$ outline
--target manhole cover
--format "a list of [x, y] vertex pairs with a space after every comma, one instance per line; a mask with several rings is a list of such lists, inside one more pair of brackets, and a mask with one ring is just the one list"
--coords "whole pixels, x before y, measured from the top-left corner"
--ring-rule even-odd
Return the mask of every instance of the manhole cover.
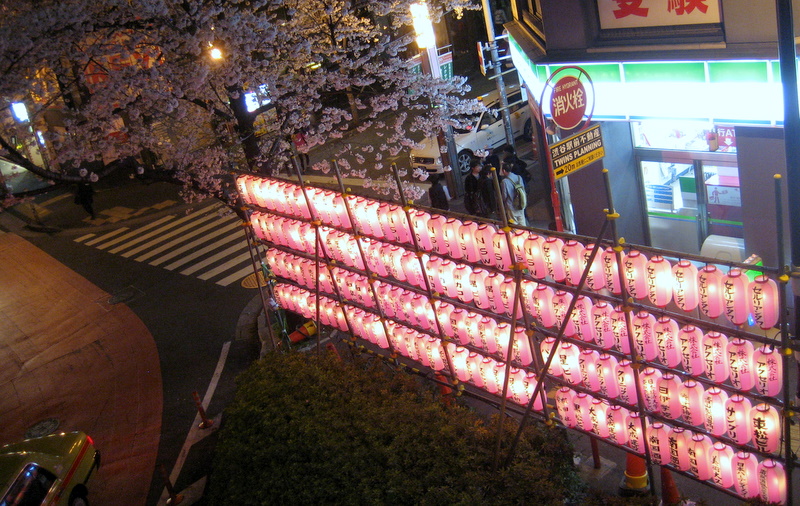
[[30, 427], [25, 433], [25, 438], [41, 437], [55, 432], [59, 426], [59, 420], [55, 418], [49, 418], [39, 422]]
[[120, 290], [115, 293], [108, 299], [107, 303], [111, 305], [127, 302], [129, 302], [143, 293], [139, 290], [133, 286], [129, 286]]

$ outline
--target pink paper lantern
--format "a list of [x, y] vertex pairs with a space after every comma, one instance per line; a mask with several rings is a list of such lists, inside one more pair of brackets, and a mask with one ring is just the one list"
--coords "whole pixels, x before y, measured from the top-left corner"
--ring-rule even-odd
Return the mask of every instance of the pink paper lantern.
[[479, 257], [480, 262], [485, 265], [494, 265], [495, 263], [492, 242], [497, 230], [494, 226], [486, 223], [479, 225], [474, 237]]
[[651, 424], [648, 436], [648, 440], [651, 458], [656, 464], [664, 464], [670, 462], [669, 433], [670, 427], [666, 426], [661, 422], [656, 421]]
[[[532, 395], [536, 386], [536, 375], [531, 372], [527, 372], [523, 370], [512, 368], [509, 383], [509, 398], [516, 403], [524, 406], [528, 405]], [[533, 409], [539, 411], [542, 409], [541, 397], [537, 395], [537, 399], [534, 403]]]
[[[443, 288], [442, 293], [451, 298], [456, 298], [458, 294], [456, 284], [455, 286], [454, 271], [460, 265], [448, 259], [441, 260], [439, 267], [439, 274], [440, 284]], [[410, 258], [409, 261], [414, 262]]]
[[642, 299], [648, 296], [647, 270], [646, 272], [648, 260], [646, 256], [637, 250], [631, 250], [628, 254], [623, 257], [623, 269], [627, 291], [633, 297], [637, 299]]
[[608, 437], [611, 441], [621, 445], [626, 444], [628, 440], [628, 433], [626, 425], [627, 419], [629, 413], [624, 407], [617, 405], [610, 405], [606, 411], [606, 426], [608, 433]]
[[569, 318], [568, 310], [573, 297], [571, 293], [561, 290], [556, 290], [552, 302], [552, 307], [558, 328], [564, 327], [564, 335], [569, 337], [574, 336], [576, 332], [575, 327], [571, 318]]
[[[593, 290], [598, 291], [605, 288], [605, 281], [603, 255], [603, 251], [601, 246], [593, 244], [588, 244], [583, 251], [583, 264], [584, 266], [588, 265], [588, 273], [586, 281], [586, 286]], [[588, 264], [592, 253], [596, 247], [598, 250], [590, 266]]]
[[572, 343], [566, 342], [562, 342], [558, 349], [558, 355], [556, 358], [559, 362], [565, 380], [572, 384], [580, 384], [581, 380], [581, 376], [579, 363], [580, 349]]
[[778, 349], [765, 344], [756, 349], [753, 355], [753, 360], [755, 375], [755, 386], [756, 390], [759, 394], [771, 397], [776, 397], [781, 390], [783, 382], [783, 374], [781, 358]]
[[419, 259], [413, 251], [406, 250], [402, 257], [402, 265], [407, 282], [419, 288], [426, 288], [425, 279]]
[[748, 294], [748, 290], [749, 281], [739, 268], [732, 268], [722, 279], [724, 307], [724, 313], [727, 319], [736, 325], [743, 325], [748, 319], [749, 313]]
[[673, 373], [665, 372], [657, 382], [657, 388], [659, 405], [659, 409], [662, 415], [668, 418], [676, 420], [680, 418], [682, 414], [682, 409], [680, 397], [682, 382]]
[[517, 362], [525, 366], [530, 365], [533, 361], [533, 356], [530, 343], [530, 340], [524, 327], [517, 326], [514, 333], [513, 340], [512, 359]]
[[583, 257], [584, 245], [575, 240], [571, 239], [565, 242], [561, 252], [562, 254], [562, 262], [564, 266], [566, 275], [566, 283], [577, 287], [583, 272], [584, 264]]
[[728, 345], [728, 341], [727, 336], [715, 331], [711, 331], [704, 336], [703, 340], [704, 370], [707, 377], [717, 383], [722, 383], [729, 377], [729, 364], [726, 352]]
[[672, 267], [668, 260], [658, 255], [651, 258], [647, 263], [646, 271], [647, 275], [648, 298], [652, 303], [658, 307], [665, 307], [672, 299], [674, 284], [672, 274]]
[[743, 445], [749, 441], [751, 436], [750, 423], [750, 413], [752, 406], [749, 400], [740, 394], [733, 394], [727, 401], [725, 406], [727, 426], [727, 435], [738, 444]]
[[600, 390], [600, 382], [598, 368], [600, 354], [596, 350], [584, 349], [579, 353], [579, 367], [581, 378], [583, 385], [591, 390], [596, 392]]
[[621, 401], [631, 405], [637, 405], [637, 393], [634, 373], [631, 360], [623, 359], [617, 364], [616, 374], [619, 394], [617, 396]]
[[542, 251], [548, 274], [555, 282], [563, 282], [566, 277], [566, 270], [563, 262], [562, 253], [562, 249], [565, 243], [560, 238], [553, 236], [547, 237], [542, 247]]
[[631, 353], [630, 343], [626, 314], [624, 310], [620, 305], [614, 308], [611, 316], [614, 339], [614, 344], [617, 350], [627, 355]]
[[[516, 314], [518, 319], [522, 317], [521, 311], [521, 307], [517, 298], [516, 297], [516, 282], [513, 277], [506, 276], [500, 285], [499, 290], [500, 300], [505, 314], [510, 315], [513, 313], [514, 305], [516, 302], [517, 310]], [[524, 279], [522, 283], [534, 283]]]
[[604, 349], [611, 349], [614, 345], [614, 337], [612, 317], [613, 307], [605, 301], [598, 301], [593, 307], [591, 312], [594, 329], [594, 341]]
[[[426, 272], [426, 276], [431, 290], [440, 294], [445, 293], [445, 288], [442, 284], [440, 274], [440, 267], [444, 260], [440, 257], [433, 255], [424, 260]], [[402, 263], [397, 265], [402, 269]]]
[[715, 318], [721, 315], [724, 310], [724, 296], [722, 282], [722, 275], [718, 269], [712, 265], [707, 265], [700, 270], [698, 277], [698, 283], [699, 305], [702, 312], [711, 318]]
[[389, 231], [395, 235], [398, 242], [413, 246], [413, 230], [409, 222], [409, 216], [406, 215], [406, 211], [401, 206], [391, 205], [387, 214], [388, 218]]
[[430, 217], [427, 223], [428, 237], [429, 235], [431, 246], [431, 251], [441, 255], [447, 255], [447, 245], [444, 239], [445, 231], [444, 231], [447, 218], [441, 215], [435, 214]]
[[729, 364], [729, 380], [734, 387], [740, 390], [747, 391], [753, 388], [756, 382], [755, 377], [753, 360], [754, 350], [753, 344], [744, 339], [736, 337], [730, 340], [726, 352]]
[[681, 471], [690, 471], [690, 454], [691, 432], [681, 427], [674, 427], [669, 430], [668, 439], [669, 463]]
[[719, 436], [725, 433], [727, 428], [726, 423], [727, 422], [725, 410], [725, 406], [729, 396], [722, 390], [717, 387], [710, 387], [705, 393], [703, 399], [704, 424], [707, 431], [714, 435]]
[[681, 364], [685, 371], [696, 376], [698, 376], [704, 372], [704, 366], [702, 346], [703, 334], [700, 329], [692, 325], [686, 325], [680, 331], [678, 336], [680, 344], [681, 358]]
[[537, 311], [534, 299], [534, 295], [539, 283], [534, 282], [523, 278], [520, 288], [522, 292], [522, 297], [525, 311], [532, 317], [536, 317]]
[[427, 224], [431, 217], [430, 214], [422, 210], [414, 210], [410, 212], [411, 225], [415, 239], [419, 248], [428, 252], [432, 251], [432, 244], [430, 235], [427, 226]]
[[658, 358], [660, 362], [668, 367], [673, 368], [677, 367], [681, 363], [680, 342], [679, 335], [680, 329], [677, 323], [673, 320], [665, 316], [661, 316], [657, 321], [653, 329], [658, 354]]
[[463, 264], [458, 264], [453, 272], [453, 279], [456, 290], [456, 298], [466, 303], [472, 302], [473, 298], [473, 293], [470, 284], [470, 276], [472, 272], [471, 268]]
[[786, 477], [783, 465], [779, 462], [772, 459], [764, 459], [758, 466], [757, 472], [759, 491], [761, 499], [769, 503], [786, 503]]
[[492, 394], [499, 392], [502, 388], [502, 382], [498, 381], [498, 377], [496, 372], [497, 368], [497, 362], [491, 358], [487, 357], [484, 357], [481, 363], [480, 369], [480, 373], [484, 383], [483, 388]]
[[657, 322], [654, 316], [645, 311], [639, 311], [632, 319], [632, 325], [634, 341], [638, 355], [648, 361], [653, 361], [658, 355], [658, 348], [655, 336], [654, 329]]
[[496, 272], [492, 272], [486, 279], [486, 290], [491, 310], [496, 314], [501, 314], [505, 313], [505, 305], [504, 305], [500, 295], [500, 289], [501, 285], [504, 280], [504, 276]]
[[747, 498], [759, 497], [758, 472], [758, 462], [754, 454], [746, 452], [740, 451], [734, 454], [731, 464], [734, 480], [734, 486], [737, 493], [740, 497]]
[[575, 407], [576, 428], [582, 429], [586, 431], [591, 431], [592, 427], [592, 423], [590, 414], [592, 398], [585, 393], [581, 392], [576, 392], [574, 395], [573, 400]]
[[778, 285], [766, 275], [758, 275], [748, 286], [748, 307], [753, 316], [756, 323], [761, 329], [767, 330], [773, 328], [779, 323], [780, 315], [780, 301]]
[[493, 259], [493, 265], [502, 270], [509, 270], [513, 264], [513, 260], [506, 235], [506, 233], [502, 231], [498, 231], [492, 236], [491, 244]]
[[732, 464], [733, 456], [733, 450], [728, 446], [721, 442], [717, 442], [713, 445], [710, 457], [711, 457], [712, 482], [723, 488], [730, 488], [734, 483], [733, 469]]
[[618, 295], [622, 293], [621, 291], [620, 274], [617, 263], [617, 253], [609, 246], [602, 254], [603, 273], [605, 281], [605, 288], [614, 294]]
[[598, 359], [597, 371], [599, 384], [599, 390], [602, 395], [612, 399], [618, 397], [619, 393], [619, 388], [616, 377], [617, 360], [612, 356], [603, 352]]
[[645, 409], [652, 413], [656, 413], [660, 412], [661, 407], [658, 389], [658, 383], [662, 376], [661, 371], [652, 367], [647, 367], [639, 373], [639, 378], [641, 385], [641, 389], [644, 401]]
[[473, 383], [477, 387], [481, 388], [484, 387], [484, 382], [481, 373], [481, 367], [484, 357], [478, 353], [470, 352], [467, 363], [469, 374], [469, 381]]
[[465, 324], [466, 338], [471, 345], [483, 348], [483, 344], [480, 340], [480, 334], [478, 328], [482, 315], [469, 311], [466, 318]]
[[470, 339], [467, 330], [467, 323], [468, 313], [466, 310], [459, 308], [454, 308], [450, 313], [450, 324], [455, 333], [455, 336], [460, 344], [465, 345], [470, 343]]
[[690, 445], [690, 471], [696, 476], [698, 480], [705, 481], [712, 477], [711, 455], [713, 444], [710, 438], [702, 434], [696, 433], [692, 435], [692, 441]]
[[577, 426], [577, 422], [575, 410], [574, 398], [576, 393], [568, 387], [561, 387], [556, 391], [555, 400], [556, 407], [560, 420], [566, 427], [573, 428]]
[[553, 300], [555, 293], [552, 288], [543, 284], [539, 284], [534, 292], [531, 300], [535, 311], [533, 315], [543, 327], [553, 327], [557, 322], [555, 311], [553, 309]]
[[478, 229], [478, 224], [472, 221], [465, 221], [459, 228], [459, 234], [458, 239], [461, 252], [462, 253], [461, 258], [472, 263], [477, 262], [480, 258], [475, 237]]
[[604, 438], [609, 437], [609, 432], [607, 422], [607, 410], [610, 406], [608, 402], [602, 399], [594, 398], [593, 397], [589, 411], [590, 431]]
[[459, 242], [459, 230], [463, 222], [455, 218], [448, 218], [445, 223], [443, 230], [443, 236], [446, 247], [446, 254], [455, 259], [460, 259], [462, 254]]
[[645, 455], [645, 443], [646, 445], [643, 435], [641, 415], [637, 412], [630, 412], [627, 417], [626, 421], [627, 435], [627, 443], [630, 448], [642, 455]]
[[456, 346], [454, 351], [451, 356], [451, 359], [455, 373], [459, 381], [465, 382], [469, 380], [470, 376], [470, 373], [467, 362], [470, 352], [465, 348], [460, 346]]
[[515, 229], [510, 232], [512, 249], [514, 262], [520, 264], [525, 264], [526, 260], [524, 248], [525, 242], [531, 234], [525, 230]]
[[525, 263], [531, 274], [534, 278], [540, 279], [544, 279], [548, 273], [543, 251], [544, 238], [535, 234], [531, 233], [524, 243], [523, 249], [525, 258]]
[[478, 332], [479, 340], [482, 345], [482, 347], [490, 353], [495, 353], [498, 351], [496, 338], [497, 330], [497, 322], [492, 318], [483, 316], [478, 323]]
[[472, 291], [473, 301], [477, 307], [484, 309], [490, 309], [490, 303], [486, 287], [486, 282], [489, 275], [489, 272], [481, 268], [475, 268], [470, 275], [470, 287]]
[[752, 433], [752, 443], [759, 451], [767, 453], [775, 453], [779, 448], [781, 440], [781, 421], [778, 412], [774, 407], [764, 403], [759, 403], [751, 408], [750, 413], [750, 426]]
[[[556, 341], [556, 337], [547, 337], [540, 343], [540, 348], [543, 362], [542, 365], [546, 364], [551, 353], [556, 351], [553, 348]], [[548, 373], [554, 376], [561, 376], [563, 372], [560, 363], [558, 356], [554, 356], [550, 362]]]
[[594, 324], [592, 320], [592, 315], [593, 305], [591, 299], [583, 295], [579, 295], [572, 313], [571, 318], [575, 334], [584, 342], [592, 342], [594, 339]]

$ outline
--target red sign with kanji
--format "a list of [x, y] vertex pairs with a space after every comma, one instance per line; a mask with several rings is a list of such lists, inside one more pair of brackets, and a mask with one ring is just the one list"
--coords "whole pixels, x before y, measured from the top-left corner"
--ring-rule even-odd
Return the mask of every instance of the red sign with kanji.
[[583, 85], [579, 79], [573, 76], [565, 76], [557, 81], [552, 93], [550, 101], [551, 113], [554, 122], [562, 129], [569, 130], [577, 126], [584, 117], [586, 110], [586, 91]]

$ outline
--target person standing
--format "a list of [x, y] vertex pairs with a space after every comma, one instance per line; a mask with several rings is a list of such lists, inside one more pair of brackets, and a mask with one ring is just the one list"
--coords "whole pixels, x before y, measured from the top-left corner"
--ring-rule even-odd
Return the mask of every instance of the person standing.
[[429, 191], [430, 202], [432, 207], [442, 210], [449, 210], [449, 201], [447, 193], [441, 183], [441, 177], [438, 173], [431, 176], [431, 187]]
[[473, 158], [470, 163], [470, 172], [465, 178], [464, 186], [465, 192], [465, 196], [464, 201], [466, 210], [469, 214], [481, 217], [487, 217], [487, 207], [480, 191], [480, 175], [482, 167], [482, 163], [479, 159]]
[[496, 191], [494, 186], [493, 177], [491, 170], [493, 166], [488, 164], [484, 164], [480, 172], [480, 176], [478, 181], [480, 196], [481, 200], [485, 207], [485, 213], [484, 217], [491, 219], [495, 218], [498, 208], [497, 209]]
[[81, 205], [91, 217], [93, 221], [95, 218], [95, 213], [93, 207], [93, 195], [94, 191], [90, 183], [82, 182], [78, 184], [74, 202]]
[[[500, 172], [501, 178], [500, 185], [503, 202], [509, 222], [523, 226], [527, 226], [525, 210], [527, 200], [525, 194], [524, 184], [520, 176], [511, 172], [511, 163], [502, 163]], [[521, 188], [522, 195], [518, 194]]]

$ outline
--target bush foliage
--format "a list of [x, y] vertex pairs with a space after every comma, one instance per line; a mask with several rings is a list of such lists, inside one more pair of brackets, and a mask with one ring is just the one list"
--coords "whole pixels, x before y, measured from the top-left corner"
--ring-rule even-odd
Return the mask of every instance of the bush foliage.
[[[239, 377], [236, 398], [226, 410], [208, 493], [211, 504], [227, 505], [270, 504], [562, 504], [574, 498], [580, 483], [572, 461], [572, 453], [564, 430], [529, 422], [509, 467], [492, 472], [497, 436], [497, 419], [485, 420], [466, 407], [444, 405], [431, 388], [421, 385], [417, 377], [402, 374], [382, 363], [361, 361], [345, 362], [329, 354], [270, 354]], [[518, 429], [516, 421], [507, 418], [502, 439], [501, 461]]]

